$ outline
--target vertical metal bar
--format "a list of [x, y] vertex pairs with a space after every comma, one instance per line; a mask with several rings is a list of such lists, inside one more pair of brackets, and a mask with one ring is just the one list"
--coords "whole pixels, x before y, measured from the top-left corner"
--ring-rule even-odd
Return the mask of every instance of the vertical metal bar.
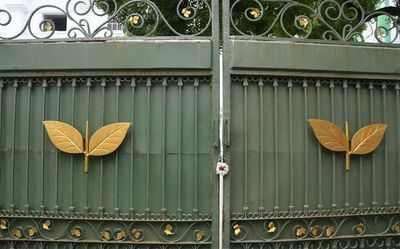
[[[304, 141], [305, 141], [304, 146], [305, 150], [304, 161], [304, 209], [307, 210], [309, 209], [308, 191], [309, 187], [308, 188], [309, 183], [308, 176], [309, 158], [308, 153], [308, 143], [309, 145], [308, 136], [309, 129], [308, 126], [305, 126], [304, 131], [305, 136]], [[304, 106], [304, 122], [307, 123], [308, 119], [308, 98], [307, 94], [308, 84], [307, 79], [303, 79], [303, 86]]]
[[[119, 184], [118, 178], [119, 160], [119, 156], [118, 149], [115, 153], [115, 208], [114, 210], [116, 215], [118, 215], [119, 210], [118, 205], [118, 182]], [[121, 84], [120, 79], [121, 78], [117, 77], [116, 82], [116, 110], [115, 108], [116, 122], [120, 121], [119, 120], [119, 96]]]
[[[88, 78], [86, 83], [87, 89], [87, 99], [86, 97], [87, 102], [86, 107], [87, 105], [87, 116], [86, 121], [89, 121], [90, 119], [90, 105], [91, 101], [90, 97], [91, 93], [90, 89], [91, 87], [91, 80], [92, 79]], [[89, 207], [88, 203], [89, 195], [88, 181], [88, 177], [86, 174], [84, 178], [85, 186], [85, 197], [86, 203], [85, 210], [88, 211]], [[86, 137], [85, 140], [88, 141], [90, 137]], [[87, 149], [89, 148], [84, 148]]]
[[264, 136], [263, 131], [264, 123], [263, 125], [264, 120], [263, 99], [263, 88], [264, 84], [262, 78], [260, 77], [258, 85], [259, 87], [259, 106], [260, 114], [259, 112], [260, 120], [260, 160], [259, 179], [260, 183], [259, 188], [259, 208], [260, 216], [262, 217], [264, 209], [263, 194], [263, 190], [264, 186], [263, 182], [264, 176], [263, 168], [264, 162]]
[[[30, 157], [30, 146], [29, 148], [30, 142], [30, 114], [31, 98], [31, 94], [32, 80], [30, 77], [28, 80], [27, 88], [28, 86], [27, 106], [27, 111], [26, 116], [28, 120], [27, 124], [26, 125], [26, 146], [27, 150], [26, 159], [26, 187], [26, 192], [25, 190], [26, 196], [26, 201], [25, 206], [27, 214], [28, 214], [29, 208], [29, 195], [30, 191], [29, 184], [30, 186], [29, 179]], [[0, 104], [1, 106], [1, 101]]]
[[292, 96], [292, 90], [293, 84], [291, 79], [289, 79], [287, 87], [288, 87], [289, 101], [289, 158], [290, 178], [290, 197], [289, 210], [293, 212], [294, 206], [294, 182], [293, 161], [293, 114], [292, 107], [293, 103]]
[[161, 186], [162, 190], [162, 208], [161, 213], [162, 211], [163, 218], [165, 218], [166, 212], [165, 202], [166, 186], [165, 184], [166, 180], [165, 171], [166, 173], [166, 100], [167, 82], [167, 78], [165, 77], [164, 76], [162, 85], [163, 87], [163, 96], [162, 103], [163, 101], [162, 114], [162, 182]]
[[178, 99], [178, 207], [177, 214], [178, 212], [178, 217], [179, 219], [182, 211], [181, 206], [181, 197], [182, 193], [181, 188], [182, 174], [181, 170], [182, 152], [182, 91], [183, 83], [182, 78], [179, 78], [178, 81], [179, 94]]
[[[321, 146], [319, 142], [318, 144], [318, 189], [318, 208], [321, 209], [323, 208], [322, 201], [322, 193], [323, 189], [322, 184], [322, 155]], [[316, 83], [317, 99], [317, 117], [319, 120], [321, 115], [320, 112], [321, 112], [320, 107], [321, 106], [320, 99], [320, 91], [321, 83], [319, 79], [318, 79]]]
[[12, 142], [11, 161], [11, 187], [12, 189], [11, 194], [12, 192], [11, 201], [11, 209], [13, 210], [15, 206], [14, 203], [15, 190], [14, 181], [15, 158], [15, 149], [16, 125], [17, 100], [18, 90], [18, 83], [17, 79], [14, 79], [14, 83], [13, 86], [14, 90], [13, 107], [12, 134]]
[[243, 82], [244, 96], [244, 125], [244, 185], [243, 183], [244, 189], [244, 203], [243, 208], [245, 216], [247, 215], [248, 205], [248, 126], [247, 128], [248, 124], [247, 125], [248, 119], [248, 115], [247, 111], [248, 107], [248, 101], [247, 97], [248, 85], [247, 77], [246, 76]]
[[148, 77], [146, 87], [147, 85], [147, 110], [146, 125], [147, 123], [146, 130], [146, 210], [145, 210], [147, 215], [149, 215], [150, 210], [149, 206], [150, 192], [150, 114], [151, 94], [151, 86], [152, 82], [150, 77]]
[[[344, 92], [344, 114], [345, 122], [348, 122], [348, 97], [347, 92], [348, 94], [348, 85], [347, 80], [344, 80], [343, 86]], [[345, 182], [345, 206], [346, 208], [350, 207], [349, 198], [349, 176], [348, 171], [346, 171]]]
[[[99, 210], [101, 215], [102, 215], [104, 210], [103, 199], [103, 193], [104, 191], [103, 186], [104, 166], [104, 160], [102, 156], [100, 159], [100, 167], [99, 186], [100, 184], [99, 193]], [[104, 126], [105, 110], [105, 97], [106, 83], [106, 79], [103, 77], [100, 84], [101, 88], [101, 121], [102, 127]]]
[[279, 157], [278, 150], [278, 86], [279, 86], [277, 77], [276, 79], [275, 77], [273, 85], [274, 91], [274, 180], [275, 200], [275, 204], [274, 208], [275, 212], [279, 211], [279, 160], [278, 155]]
[[[70, 163], [71, 177], [70, 182], [71, 186], [70, 195], [71, 202], [70, 211], [72, 212], [74, 208], [73, 202], [73, 198], [74, 174], [74, 155], [71, 155], [70, 158]], [[73, 127], [75, 124], [75, 98], [76, 82], [76, 78], [74, 78], [73, 77], [71, 87], [72, 85], [72, 98], [71, 102], [72, 106], [71, 105], [72, 112], [72, 116], [71, 123]]]
[[[388, 208], [390, 204], [389, 201], [389, 174], [388, 155], [388, 144], [387, 139], [384, 139], [385, 144], [384, 151], [384, 156], [385, 176], [385, 200], [384, 204], [386, 208]], [[382, 84], [383, 105], [383, 120], [386, 125], [387, 122], [387, 96], [386, 94], [387, 86], [384, 82], [384, 84]]]
[[[397, 127], [400, 127], [400, 85], [398, 81], [395, 85], [396, 97], [396, 113], [397, 111], [396, 121]], [[398, 129], [397, 131], [397, 149], [399, 152], [400, 148], [400, 132]], [[400, 156], [398, 153], [397, 157], [398, 171], [398, 178], [396, 179], [400, 179]], [[398, 204], [400, 207], [400, 185], [399, 183], [398, 192]], [[0, 97], [1, 99], [1, 94]], [[0, 117], [1, 119], [1, 115]]]
[[[376, 193], [376, 167], [374, 154], [373, 152], [371, 156], [372, 158], [372, 206], [377, 206]], [[373, 96], [374, 92], [374, 87], [373, 83], [370, 83], [369, 86], [370, 114], [370, 123], [373, 123], [374, 121], [374, 100]]]
[[[363, 161], [362, 157], [359, 158], [360, 170], [360, 175], [359, 180], [360, 178], [359, 187], [359, 207], [362, 208], [363, 208], [364, 205], [363, 200], [363, 184], [364, 186], [363, 179], [364, 179], [363, 174]], [[358, 127], [361, 127], [362, 123], [361, 118], [361, 98], [360, 93], [361, 85], [359, 81], [356, 83], [357, 95], [357, 104], [358, 122]]]
[[[44, 193], [45, 195], [44, 183], [45, 179], [44, 174], [45, 161], [44, 163], [45, 143], [45, 136], [44, 129], [42, 129], [42, 135], [41, 133], [42, 141], [42, 146], [41, 169], [41, 174], [42, 178], [40, 182], [41, 182], [41, 190], [42, 188], [41, 195], [41, 212], [43, 212], [45, 207], [44, 204]], [[43, 89], [42, 98], [42, 121], [44, 121], [46, 116], [46, 96], [47, 80], [48, 79], [44, 78], [42, 84]]]
[[[55, 209], [57, 213], [58, 211], [59, 206], [59, 202], [58, 191], [59, 191], [58, 186], [58, 177], [59, 159], [59, 152], [56, 148], [56, 152], [55, 157], [56, 155], [55, 162]], [[57, 111], [56, 116], [57, 120], [60, 120], [60, 104], [61, 86], [61, 80], [59, 77], [57, 80], [57, 102], [56, 107]]]
[[[337, 172], [336, 165], [336, 157], [335, 153], [332, 153], [332, 201], [331, 206], [334, 210], [337, 206], [336, 199], [336, 170]], [[331, 115], [331, 120], [334, 124], [335, 122], [335, 98], [334, 93], [335, 85], [333, 81], [334, 80], [331, 80], [330, 85], [330, 95]]]
[[[0, 77], [0, 164], [1, 162], [1, 157], [3, 152], [2, 149], [2, 144], [3, 139], [2, 126], [3, 120], [2, 116], [3, 112], [3, 86], [4, 88], [3, 78]], [[3, 191], [0, 192], [1, 196], [6, 196], [6, 192], [4, 189], [5, 186], [3, 184], [2, 189]], [[3, 180], [3, 176], [4, 178], [6, 177], [2, 171], [0, 169], [0, 181]]]
[[[130, 196], [131, 200], [130, 205], [130, 214], [131, 218], [133, 218], [134, 212], [134, 184], [133, 186], [134, 178], [134, 132], [135, 131], [131, 130], [131, 150], [130, 167], [131, 171], [130, 180], [130, 190], [131, 194]], [[135, 102], [135, 96], [136, 78], [132, 76], [131, 83], [131, 123], [134, 124]]]
[[198, 178], [197, 180], [198, 174], [197, 175], [198, 167], [198, 96], [199, 78], [196, 77], [194, 83], [194, 89], [195, 93], [194, 100], [194, 209], [193, 211], [195, 215], [195, 218], [197, 218], [198, 208]]

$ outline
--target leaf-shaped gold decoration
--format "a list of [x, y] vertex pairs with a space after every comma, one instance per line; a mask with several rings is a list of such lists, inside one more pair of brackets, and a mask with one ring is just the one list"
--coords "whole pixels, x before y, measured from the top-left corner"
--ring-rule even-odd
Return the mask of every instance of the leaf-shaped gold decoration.
[[242, 231], [241, 230], [241, 226], [239, 224], [235, 224], [233, 227], [235, 236], [239, 236], [240, 235]]
[[111, 235], [110, 231], [109, 231], [105, 229], [106, 230], [102, 230], [100, 233], [101, 238], [107, 241], [111, 240]]
[[6, 230], [8, 226], [6, 225], [8, 225], [6, 220], [4, 219], [0, 219], [0, 230]]
[[132, 231], [132, 233], [133, 237], [137, 240], [141, 238], [142, 237], [142, 233], [141, 230], [140, 230], [136, 228], [135, 227]]
[[51, 230], [52, 222], [51, 220], [45, 220], [42, 224], [42, 226], [44, 230], [49, 231]]
[[267, 232], [270, 234], [275, 233], [277, 230], [276, 224], [272, 221], [270, 223], [269, 221]]
[[362, 223], [357, 224], [354, 228], [353, 228], [356, 235], [362, 235], [364, 233], [365, 229], [364, 224]]
[[296, 230], [296, 236], [298, 237], [302, 237], [306, 235], [307, 231], [307, 229], [303, 226], [299, 226]]
[[170, 236], [174, 234], [173, 229], [173, 227], [169, 224], [168, 223], [165, 227], [164, 232], [165, 235]]
[[119, 240], [123, 240], [127, 237], [127, 233], [124, 231], [119, 231], [117, 234], [116, 239]]
[[94, 133], [90, 138], [89, 145], [88, 156], [101, 156], [109, 154], [116, 150], [120, 145], [125, 137], [125, 136], [130, 125], [130, 123], [122, 122], [120, 123], [114, 123], [101, 128]]
[[316, 137], [323, 147], [329, 150], [339, 152], [345, 151], [349, 151], [349, 144], [345, 134], [341, 129], [334, 124], [330, 122], [324, 120], [312, 119], [308, 119], [309, 122]]
[[385, 124], [374, 124], [361, 128], [353, 137], [351, 143], [351, 154], [366, 154], [370, 153], [376, 149], [378, 147], [382, 140], [386, 130], [388, 126]]
[[331, 225], [330, 225], [326, 227], [325, 231], [325, 235], [328, 237], [332, 237], [334, 235], [335, 231], [335, 227]]
[[50, 139], [56, 148], [62, 151], [67, 153], [78, 154], [84, 152], [83, 143], [83, 139], [80, 133], [73, 127], [65, 123], [57, 121], [42, 121], [46, 129]]
[[71, 230], [71, 236], [75, 238], [79, 238], [78, 239], [82, 236], [82, 232], [80, 228], [78, 227], [73, 227]]
[[12, 231], [12, 235], [17, 238], [19, 239], [22, 238], [22, 230], [19, 228], [14, 228]]
[[198, 241], [202, 241], [204, 238], [206, 234], [206, 232], [202, 230], [198, 231], [195, 233], [196, 240]]
[[28, 231], [28, 235], [29, 237], [33, 237], [38, 233], [38, 229], [35, 227], [31, 227]]

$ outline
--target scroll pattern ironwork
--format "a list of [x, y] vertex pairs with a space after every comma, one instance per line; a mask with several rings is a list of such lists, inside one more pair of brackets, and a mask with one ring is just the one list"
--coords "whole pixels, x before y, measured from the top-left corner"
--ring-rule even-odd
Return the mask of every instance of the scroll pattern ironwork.
[[[168, 221], [166, 220], [157, 222], [145, 221], [104, 220], [84, 219], [86, 220], [66, 219], [36, 218], [20, 218], [10, 217], [0, 219], [2, 225], [0, 231], [0, 241], [49, 241], [65, 243], [67, 242], [82, 243], [90, 242], [107, 243], [125, 243], [148, 244], [150, 242], [158, 244], [195, 244], [199, 243], [204, 244], [211, 244], [211, 221]], [[171, 233], [165, 233], [167, 228], [171, 228]]]
[[[294, 248], [381, 248], [385, 246], [400, 246], [398, 236], [400, 232], [400, 216], [388, 214], [389, 215], [363, 216], [322, 217], [291, 219], [232, 220], [232, 224], [231, 234], [232, 248], [249, 248], [243, 245], [250, 243], [252, 248], [289, 248], [289, 243]], [[264, 246], [263, 243], [269, 243]], [[299, 244], [299, 246], [293, 246]]]
[[[66, 32], [68, 38], [95, 38], [97, 37], [110, 38], [115, 36], [115, 32], [107, 24], [113, 21], [121, 23], [123, 28], [123, 33], [127, 36], [150, 36], [155, 34], [163, 24], [168, 33], [178, 36], [204, 36], [210, 28], [211, 20], [211, 8], [209, 3], [205, 0], [187, 1], [181, 0], [177, 3], [176, 10], [176, 16], [179, 20], [180, 24], [179, 28], [173, 26], [155, 3], [149, 0], [131, 0], [121, 5], [117, 4], [116, 0], [68, 0], [64, 9], [58, 6], [49, 4], [38, 7], [30, 14], [25, 24], [17, 34], [10, 36], [4, 36], [0, 35], [0, 39], [11, 40], [19, 38], [26, 33], [36, 39], [47, 39], [54, 38], [56, 33], [54, 21], [46, 18], [38, 23], [38, 28], [41, 32], [35, 32], [33, 18], [45, 9], [50, 9], [66, 16], [69, 28]], [[0, 9], [0, 33], [2, 26], [7, 26], [12, 24], [12, 15], [7, 9]], [[90, 21], [86, 17], [91, 16], [103, 17], [99, 23]], [[93, 22], [98, 26], [93, 27]]]
[[[233, 35], [267, 37], [284, 37], [300, 39], [306, 39], [310, 38], [317, 39], [361, 42], [365, 42], [368, 37], [374, 37], [377, 42], [382, 43], [392, 43], [398, 38], [400, 31], [398, 17], [387, 12], [381, 10], [369, 12], [356, 0], [348, 0], [341, 3], [334, 0], [326, 0], [317, 2], [312, 5], [307, 5], [299, 1], [279, 0], [264, 1], [258, 0], [245, 2], [242, 0], [236, 0], [231, 4], [230, 13], [230, 18]], [[390, 28], [374, 23], [374, 18], [378, 16], [386, 16], [390, 23]], [[368, 31], [363, 32], [369, 26]], [[391, 38], [389, 33], [393, 33]]]

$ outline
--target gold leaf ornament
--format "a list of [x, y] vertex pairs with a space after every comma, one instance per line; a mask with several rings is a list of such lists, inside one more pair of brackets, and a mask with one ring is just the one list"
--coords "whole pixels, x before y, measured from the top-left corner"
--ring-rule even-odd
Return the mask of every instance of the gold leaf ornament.
[[348, 140], [345, 134], [339, 127], [332, 123], [328, 121], [315, 119], [310, 119], [309, 122], [316, 137], [322, 146], [329, 150], [337, 152], [349, 151], [349, 147]]
[[8, 224], [6, 220], [4, 219], [0, 219], [0, 230], [6, 230], [8, 228]]
[[80, 133], [73, 127], [65, 123], [57, 121], [43, 121], [43, 123], [50, 139], [56, 148], [64, 152], [72, 154], [79, 154], [84, 152], [83, 143], [83, 139]]
[[354, 135], [350, 144], [349, 137], [348, 121], [345, 125], [345, 133], [338, 127], [334, 124], [328, 121], [315, 119], [310, 119], [309, 122], [314, 133], [314, 134], [322, 146], [329, 150], [336, 152], [346, 152], [345, 163], [346, 171], [350, 171], [350, 154], [356, 154], [361, 155], [373, 152], [380, 144], [388, 127], [386, 124], [372, 124], [362, 128]]
[[351, 143], [351, 149], [350, 154], [358, 154], [358, 155], [371, 153], [373, 151], [378, 147], [382, 140], [387, 129], [388, 125], [384, 124], [374, 124], [361, 128], [353, 137]]
[[168, 224], [165, 226], [164, 233], [165, 235], [170, 236], [174, 234], [172, 225]]
[[114, 123], [109, 125], [108, 125], [99, 129], [92, 135], [90, 139], [89, 144], [88, 156], [102, 156], [107, 155], [113, 152], [120, 146], [126, 135], [128, 129], [131, 123]]
[[96, 131], [89, 140], [89, 125], [86, 121], [85, 134], [86, 134], [85, 145], [83, 142], [83, 138], [79, 132], [73, 127], [65, 123], [57, 121], [42, 121], [45, 127], [49, 137], [55, 147], [64, 152], [72, 154], [85, 154], [85, 162], [84, 169], [85, 173], [88, 173], [88, 164], [90, 156], [102, 156], [107, 155], [115, 151], [122, 143], [130, 126], [130, 123], [124, 122], [110, 124]]

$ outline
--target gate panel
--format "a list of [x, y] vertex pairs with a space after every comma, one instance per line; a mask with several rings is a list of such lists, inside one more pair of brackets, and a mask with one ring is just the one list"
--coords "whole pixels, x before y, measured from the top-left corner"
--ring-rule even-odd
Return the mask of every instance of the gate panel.
[[[103, 248], [102, 243], [114, 243], [110, 248], [124, 248], [123, 243], [136, 244], [133, 248], [155, 244], [154, 248], [164, 248], [165, 244], [181, 245], [185, 248], [211, 248], [211, 181], [214, 129], [211, 80], [209, 76], [68, 76], [64, 77], [2, 77], [0, 90], [1, 106], [1, 156], [1, 222], [5, 226], [1, 233], [5, 248], [13, 247], [18, 248], [52, 248], [60, 243], [61, 248], [93, 248]], [[66, 154], [58, 151], [50, 141], [42, 124], [42, 120], [57, 120], [68, 123], [84, 134], [85, 122], [89, 120], [89, 135], [110, 122], [132, 122], [132, 126], [120, 148], [113, 154], [102, 157], [90, 157], [88, 175], [83, 172], [83, 156]]]

